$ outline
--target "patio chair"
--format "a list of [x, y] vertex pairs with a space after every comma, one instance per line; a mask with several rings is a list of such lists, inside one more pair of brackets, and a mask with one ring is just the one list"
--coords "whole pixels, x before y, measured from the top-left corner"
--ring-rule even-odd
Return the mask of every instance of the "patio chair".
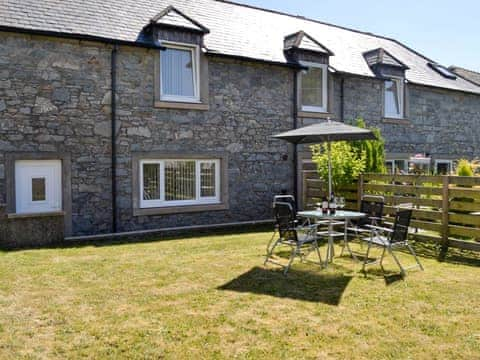
[[[347, 231], [354, 234], [357, 239], [362, 234], [371, 232], [371, 228], [367, 227], [370, 225], [380, 226], [382, 222], [383, 212], [385, 201], [383, 196], [365, 195], [362, 199], [360, 205], [360, 212], [366, 214], [366, 217], [361, 218], [350, 221], [350, 226], [347, 227]], [[342, 255], [346, 247], [352, 257], [357, 261], [357, 258], [351, 249], [348, 243], [348, 239], [343, 245], [342, 250], [340, 255]]]
[[[319, 259], [318, 265], [322, 266], [322, 261], [316, 238], [316, 225], [299, 225], [295, 218], [295, 214], [292, 205], [287, 202], [280, 202], [278, 201], [274, 203], [274, 212], [278, 234], [278, 238], [270, 249], [268, 249], [264, 265], [268, 262], [278, 265], [284, 268], [284, 274], [286, 275], [292, 263], [297, 255], [304, 262], [311, 251], [315, 251]], [[287, 266], [272, 259], [275, 248], [280, 245], [286, 245], [292, 248]]]
[[275, 194], [273, 203], [275, 204], [277, 202], [286, 202], [290, 204], [292, 206], [295, 216], [296, 217], [298, 209], [297, 206], [296, 201], [294, 196], [292, 195], [282, 194], [284, 195], [276, 195]]
[[[274, 209], [277, 202], [284, 202], [289, 203], [292, 207], [295, 216], [295, 220], [297, 224], [307, 225], [311, 221], [307, 218], [300, 218], [296, 215], [298, 210], [295, 198], [293, 195], [281, 194], [283, 195], [275, 195], [274, 198], [272, 206]], [[267, 253], [268, 253], [275, 237], [278, 232], [278, 228], [275, 225], [274, 230], [274, 231], [270, 240], [267, 245]]]
[[[398, 209], [395, 216], [394, 221], [393, 228], [387, 228], [374, 225], [367, 225], [371, 230], [371, 236], [363, 239], [368, 241], [368, 247], [365, 258], [363, 263], [362, 270], [365, 274], [365, 267], [368, 265], [375, 264], [379, 262], [383, 272], [383, 261], [386, 251], [389, 252], [400, 269], [401, 275], [405, 275], [406, 270], [413, 268], [418, 267], [423, 271], [423, 267], [417, 257], [415, 252], [408, 241], [408, 231], [412, 214], [412, 209]], [[413, 256], [416, 262], [415, 265], [407, 268], [403, 267], [393, 250], [401, 248], [407, 248], [408, 250]], [[383, 251], [380, 260], [368, 261], [368, 257], [372, 246], [382, 247]]]

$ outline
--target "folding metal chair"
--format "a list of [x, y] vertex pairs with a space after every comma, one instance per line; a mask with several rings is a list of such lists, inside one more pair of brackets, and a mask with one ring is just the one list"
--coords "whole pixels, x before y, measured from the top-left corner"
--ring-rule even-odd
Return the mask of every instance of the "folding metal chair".
[[[264, 265], [270, 262], [283, 267], [285, 276], [297, 255], [304, 262], [311, 251], [316, 251], [319, 260], [318, 265], [322, 266], [322, 261], [316, 237], [316, 225], [307, 225], [301, 226], [296, 222], [294, 210], [290, 203], [278, 201], [274, 203], [274, 212], [278, 234], [278, 238], [271, 248], [267, 249], [267, 253]], [[278, 245], [286, 245], [292, 248], [287, 266], [273, 260], [273, 252]]]
[[[362, 199], [360, 205], [360, 212], [366, 214], [366, 217], [352, 220], [347, 228], [347, 232], [354, 235], [357, 239], [362, 234], [371, 232], [371, 228], [367, 227], [369, 225], [373, 225], [377, 226], [381, 225], [382, 220], [385, 201], [383, 196], [365, 195]], [[348, 237], [345, 242], [340, 255], [343, 255], [344, 250], [346, 248], [352, 257], [357, 261], [357, 258], [351, 249], [348, 243]]]
[[[275, 208], [275, 204], [278, 202], [284, 202], [289, 203], [292, 207], [295, 216], [295, 220], [297, 224], [300, 224], [305, 225], [310, 223], [309, 219], [301, 219], [297, 217], [297, 212], [298, 210], [295, 198], [293, 195], [283, 194], [281, 195], [275, 195], [273, 200], [273, 204], [272, 207]], [[267, 245], [267, 253], [268, 253], [275, 237], [278, 232], [278, 228], [279, 227], [275, 226], [274, 231], [270, 240]]]
[[[363, 264], [362, 270], [365, 274], [365, 269], [366, 265], [374, 264], [379, 262], [383, 272], [383, 261], [386, 251], [390, 253], [398, 266], [399, 266], [402, 276], [404, 276], [406, 270], [417, 267], [423, 270], [423, 267], [417, 257], [415, 252], [408, 241], [408, 231], [412, 214], [412, 209], [398, 209], [395, 216], [393, 227], [392, 229], [373, 225], [367, 225], [371, 230], [371, 236], [363, 239], [368, 241], [368, 247]], [[407, 268], [403, 267], [396, 255], [395, 256], [394, 250], [399, 248], [407, 248], [414, 258], [416, 262], [416, 265]], [[382, 247], [383, 251], [379, 261], [378, 259], [369, 262], [368, 259], [369, 253], [372, 246]]]

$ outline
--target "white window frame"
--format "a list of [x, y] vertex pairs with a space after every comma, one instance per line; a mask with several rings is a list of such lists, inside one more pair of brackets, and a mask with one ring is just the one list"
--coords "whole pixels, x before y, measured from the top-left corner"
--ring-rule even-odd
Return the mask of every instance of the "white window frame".
[[408, 172], [408, 159], [389, 159], [385, 160], [385, 163], [390, 163], [392, 166], [392, 173], [390, 174], [395, 174], [395, 171], [397, 167], [396, 164], [401, 161], [404, 164], [403, 169], [399, 167], [399, 169], [405, 171], [407, 174]]
[[[299, 63], [304, 66], [310, 67], [321, 68], [323, 69], [322, 88], [322, 100], [323, 106], [309, 106], [303, 105], [303, 100], [300, 95], [300, 103], [301, 101], [300, 107], [302, 111], [311, 112], [321, 112], [326, 113], [328, 110], [328, 65], [319, 63], [309, 62], [305, 62], [303, 61]], [[298, 86], [300, 94], [302, 93], [302, 83], [303, 73], [299, 77], [299, 82]]]
[[[403, 119], [405, 110], [404, 107], [405, 101], [404, 96], [405, 98], [404, 78], [391, 76], [390, 78], [384, 81], [383, 98], [384, 117], [389, 118], [399, 119]], [[395, 114], [387, 113], [386, 98], [386, 81], [396, 82], [398, 87], [399, 101], [399, 113]]]
[[187, 50], [191, 51], [193, 64], [192, 63], [193, 82], [194, 96], [186, 96], [163, 94], [163, 87], [161, 63], [161, 53], [159, 59], [159, 86], [160, 100], [165, 101], [179, 102], [196, 103], [200, 103], [200, 92], [199, 88], [200, 80], [200, 55], [199, 46], [194, 44], [186, 44], [174, 42], [161, 41], [161, 45], [165, 47], [171, 49]]
[[[220, 167], [221, 163], [220, 159], [143, 159], [139, 161], [139, 190], [140, 208], [145, 208], [168, 207], [194, 205], [217, 204], [221, 203], [220, 193], [221, 189], [220, 178], [221, 171]], [[196, 199], [192, 200], [183, 200], [165, 201], [165, 161], [180, 161], [184, 162], [191, 161], [195, 161], [195, 191]], [[143, 197], [143, 184], [144, 180], [143, 173], [143, 164], [158, 164], [160, 171], [160, 199], [146, 200]], [[201, 197], [201, 176], [200, 167], [202, 163], [215, 163], [215, 196], [211, 197]]]
[[441, 159], [436, 159], [434, 162], [434, 170], [436, 174], [438, 174], [437, 167], [438, 164], [448, 164], [448, 173], [447, 175], [451, 173], [453, 170], [453, 160]]

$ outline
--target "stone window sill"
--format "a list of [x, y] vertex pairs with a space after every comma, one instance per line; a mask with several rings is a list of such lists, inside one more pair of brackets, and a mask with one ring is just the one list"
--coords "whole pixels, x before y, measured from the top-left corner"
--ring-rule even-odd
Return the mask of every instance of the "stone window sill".
[[200, 212], [209, 211], [217, 211], [230, 209], [227, 203], [221, 203], [219, 204], [213, 204], [195, 205], [181, 206], [169, 207], [147, 208], [137, 208], [133, 209], [133, 215], [136, 216], [161, 215], [177, 214], [182, 213]]
[[44, 217], [48, 217], [65, 216], [65, 212], [63, 211], [54, 211], [50, 212], [30, 213], [11, 213], [7, 214], [7, 218], [12, 219], [31, 218]]
[[395, 124], [400, 125], [411, 125], [411, 123], [408, 119], [404, 118], [393, 118], [383, 117], [382, 120], [383, 123]]
[[318, 112], [304, 111], [300, 111], [297, 113], [298, 117], [307, 118], [316, 118], [325, 119], [329, 118], [333, 119], [334, 118], [334, 114], [327, 112]]
[[209, 110], [209, 105], [204, 103], [193, 103], [183, 102], [161, 101], [155, 101], [154, 106], [154, 107], [158, 108], [175, 109], [194, 110], [198, 110], [205, 111]]

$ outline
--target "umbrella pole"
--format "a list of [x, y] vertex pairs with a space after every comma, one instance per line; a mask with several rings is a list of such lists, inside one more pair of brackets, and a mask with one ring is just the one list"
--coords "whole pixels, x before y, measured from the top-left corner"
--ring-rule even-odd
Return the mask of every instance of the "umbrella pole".
[[332, 170], [331, 151], [331, 142], [328, 142], [327, 146], [328, 148], [328, 192], [329, 190], [328, 195], [327, 197], [329, 198], [332, 193]]

